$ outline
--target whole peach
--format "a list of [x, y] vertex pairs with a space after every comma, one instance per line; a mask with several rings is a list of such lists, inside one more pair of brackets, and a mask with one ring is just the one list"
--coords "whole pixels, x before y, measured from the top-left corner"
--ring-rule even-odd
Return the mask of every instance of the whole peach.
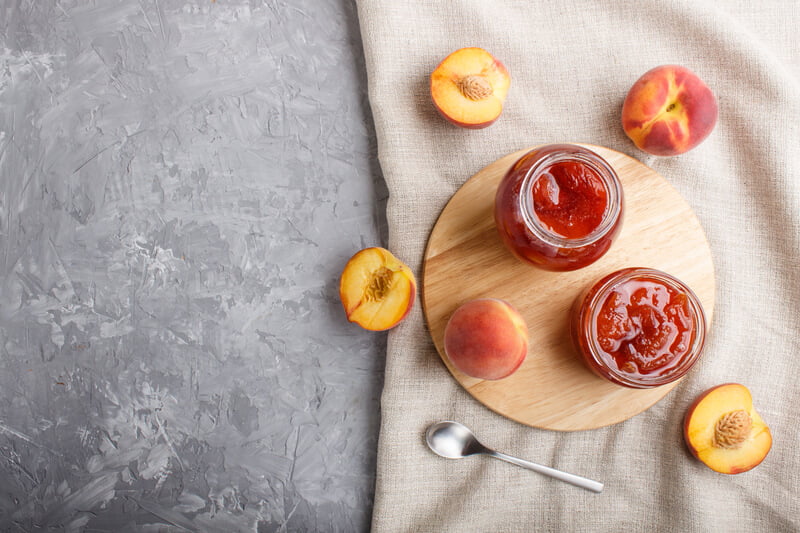
[[625, 132], [638, 148], [654, 155], [663, 156], [679, 155], [699, 145], [712, 131], [718, 118], [718, 108], [716, 98], [710, 88], [695, 74], [685, 67], [674, 65], [662, 65], [647, 72], [636, 81], [627, 94], [622, 109], [622, 125]]
[[497, 380], [507, 377], [516, 371], [526, 358], [528, 347], [528, 331], [524, 320], [517, 310], [509, 303], [501, 299], [483, 298], [469, 301], [463, 304], [451, 315], [444, 332], [444, 346], [447, 357], [458, 370], [472, 377], [489, 380]]

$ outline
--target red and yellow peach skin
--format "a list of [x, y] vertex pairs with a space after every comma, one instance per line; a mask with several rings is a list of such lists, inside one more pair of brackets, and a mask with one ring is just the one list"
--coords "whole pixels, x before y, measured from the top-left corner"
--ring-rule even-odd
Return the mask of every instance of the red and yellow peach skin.
[[622, 109], [622, 124], [625, 132], [638, 148], [651, 154], [662, 156], [678, 155], [694, 148], [710, 134], [716, 124], [718, 113], [716, 97], [705, 83], [695, 74], [685, 67], [674, 65], [662, 65], [647, 72], [636, 81], [627, 94]]
[[454, 367], [468, 376], [488, 380], [498, 380], [510, 376], [519, 368], [525, 359], [528, 351], [528, 331], [524, 319], [514, 307], [502, 299], [484, 298], [469, 301], [461, 305], [449, 318], [444, 334], [444, 348], [447, 356]]

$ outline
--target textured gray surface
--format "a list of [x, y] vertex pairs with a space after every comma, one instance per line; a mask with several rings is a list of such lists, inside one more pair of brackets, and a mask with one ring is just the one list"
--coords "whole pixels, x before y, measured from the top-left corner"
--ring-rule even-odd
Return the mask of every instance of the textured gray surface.
[[364, 332], [346, 322], [338, 300], [338, 276], [348, 257], [362, 247], [385, 242], [385, 190], [376, 160], [356, 10], [349, 0], [186, 1], [124, 0], [38, 2], [13, 0], [0, 3], [0, 470], [0, 531], [356, 531], [369, 529], [386, 336]]

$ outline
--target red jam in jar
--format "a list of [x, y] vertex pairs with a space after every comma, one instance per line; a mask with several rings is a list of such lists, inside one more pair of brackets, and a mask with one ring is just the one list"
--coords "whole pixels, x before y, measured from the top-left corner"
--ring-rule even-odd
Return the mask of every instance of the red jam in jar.
[[650, 388], [670, 383], [685, 375], [699, 358], [705, 339], [705, 316], [701, 305], [695, 294], [681, 281], [661, 271], [645, 268], [627, 268], [612, 273], [595, 283], [576, 302], [573, 310], [571, 328], [573, 340], [587, 366], [600, 376], [616, 384], [633, 388]]
[[494, 218], [501, 238], [508, 249], [521, 260], [548, 270], [561, 271], [574, 270], [589, 265], [607, 252], [621, 227], [623, 204], [622, 187], [613, 168], [595, 152], [577, 145], [556, 144], [539, 147], [522, 156], [509, 170], [498, 187], [495, 202]]

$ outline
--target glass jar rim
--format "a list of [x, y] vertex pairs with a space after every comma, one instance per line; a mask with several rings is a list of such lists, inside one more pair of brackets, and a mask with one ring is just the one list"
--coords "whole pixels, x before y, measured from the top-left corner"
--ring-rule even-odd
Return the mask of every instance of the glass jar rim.
[[[703, 308], [696, 294], [683, 282], [670, 274], [656, 269], [643, 267], [630, 267], [616, 271], [606, 277], [588, 301], [583, 304], [591, 310], [588, 317], [589, 323], [589, 355], [616, 380], [628, 386], [636, 388], [648, 388], [664, 385], [675, 381], [685, 375], [699, 358], [704, 345], [707, 324]], [[653, 378], [635, 378], [628, 374], [622, 372], [607, 363], [599, 354], [604, 351], [600, 347], [597, 340], [597, 316], [609, 292], [622, 283], [637, 277], [653, 279], [662, 282], [676, 290], [685, 293], [690, 306], [695, 334], [686, 356], [679, 366], [675, 367], [665, 376], [657, 376]]]
[[[576, 248], [589, 245], [603, 238], [608, 232], [613, 230], [615, 223], [620, 216], [623, 198], [622, 187], [618, 177], [612, 166], [598, 154], [591, 150], [578, 145], [561, 144], [539, 146], [527, 154], [535, 153], [550, 148], [555, 148], [552, 152], [546, 153], [533, 163], [526, 173], [521, 184], [519, 199], [519, 206], [525, 226], [538, 238], [550, 245], [561, 248]], [[601, 223], [584, 237], [574, 239], [564, 237], [545, 227], [541, 222], [535, 212], [532, 192], [533, 186], [544, 170], [558, 162], [576, 160], [587, 165], [600, 177], [607, 194], [607, 204]]]

